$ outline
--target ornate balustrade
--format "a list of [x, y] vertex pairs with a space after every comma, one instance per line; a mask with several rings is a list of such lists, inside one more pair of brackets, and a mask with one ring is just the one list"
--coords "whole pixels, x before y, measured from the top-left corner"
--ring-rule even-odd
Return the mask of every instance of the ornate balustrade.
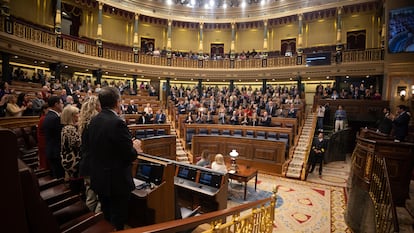
[[[51, 62], [61, 61], [71, 66], [82, 68], [104, 67], [106, 71], [119, 73], [138, 72], [147, 76], [177, 75], [184, 77], [218, 78], [233, 77], [261, 77], [286, 78], [295, 73], [309, 77], [329, 74], [346, 75], [365, 73], [372, 75], [384, 73], [382, 50], [378, 48], [361, 51], [343, 51], [341, 64], [335, 63], [335, 51], [331, 56], [331, 65], [307, 67], [305, 62], [306, 54], [301, 55], [302, 64], [297, 64], [298, 59], [296, 55], [290, 57], [268, 57], [264, 59], [231, 60], [227, 59], [221, 60], [199, 60], [177, 57], [170, 58], [148, 55], [139, 53], [137, 61], [132, 47], [103, 42], [102, 54], [98, 54], [98, 46], [93, 39], [75, 37], [62, 34], [62, 50], [56, 49], [57, 36], [51, 28], [46, 28], [31, 24], [19, 19], [12, 19], [13, 30], [9, 35], [5, 30], [5, 17], [1, 17], [0, 37], [3, 42], [0, 48], [4, 51], [38, 59], [47, 59]], [[342, 69], [337, 69], [336, 65], [341, 65]], [[20, 40], [13, 40], [14, 35]], [[196, 74], [200, 70], [204, 74]], [[158, 66], [156, 70], [152, 66]], [[279, 69], [283, 67], [283, 72]], [[260, 69], [264, 67], [268, 69]]]

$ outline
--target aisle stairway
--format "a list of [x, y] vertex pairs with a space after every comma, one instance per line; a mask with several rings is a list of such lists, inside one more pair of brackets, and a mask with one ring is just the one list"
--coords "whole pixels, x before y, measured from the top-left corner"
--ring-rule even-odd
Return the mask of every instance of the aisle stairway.
[[182, 141], [178, 136], [173, 124], [168, 120], [167, 119], [167, 124], [168, 122], [171, 126], [171, 135], [175, 135], [176, 137], [176, 159], [178, 162], [189, 163], [190, 163], [189, 159], [188, 158], [187, 152], [185, 150], [183, 146]]
[[301, 133], [297, 144], [294, 150], [293, 156], [288, 163], [284, 175], [287, 177], [305, 180], [305, 174], [307, 158], [309, 153], [310, 147], [312, 143], [316, 121], [315, 113], [311, 112], [312, 113], [308, 113]]

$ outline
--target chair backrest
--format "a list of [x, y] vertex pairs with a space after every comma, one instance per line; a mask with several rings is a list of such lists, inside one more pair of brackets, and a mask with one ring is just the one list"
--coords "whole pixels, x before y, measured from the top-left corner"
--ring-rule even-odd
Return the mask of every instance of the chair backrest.
[[155, 133], [153, 129], [147, 129], [146, 132], [146, 137], [154, 137], [155, 135]]
[[242, 130], [234, 130], [233, 132], [233, 136], [242, 136]]
[[246, 137], [253, 138], [254, 136], [254, 131], [252, 130], [247, 130], [246, 133]]
[[208, 134], [208, 130], [204, 128], [200, 128], [199, 130], [199, 134], [204, 135]]
[[265, 139], [266, 135], [266, 132], [262, 131], [258, 131], [256, 137], [256, 138], [261, 139]]
[[210, 133], [211, 132], [210, 134], [213, 135], [219, 135], [219, 130], [217, 129], [211, 129]]
[[134, 136], [138, 139], [141, 139], [146, 137], [146, 133], [145, 130], [139, 129], [140, 130], [136, 130], [136, 135]]
[[161, 135], [165, 135], [166, 134], [165, 129], [158, 129], [156, 133], [156, 135], [161, 136]]
[[222, 135], [230, 135], [230, 130], [225, 129], [223, 130], [222, 131]]

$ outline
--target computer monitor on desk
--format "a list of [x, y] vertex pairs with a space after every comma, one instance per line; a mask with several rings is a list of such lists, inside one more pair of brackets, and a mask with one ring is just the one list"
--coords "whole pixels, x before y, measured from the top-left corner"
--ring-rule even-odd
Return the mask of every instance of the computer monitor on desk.
[[136, 178], [143, 181], [147, 183], [153, 183], [156, 185], [160, 185], [162, 181], [163, 177], [164, 166], [160, 164], [154, 163], [149, 163], [145, 161], [140, 162], [138, 163], [137, 172], [135, 178]]
[[197, 170], [194, 168], [187, 167], [183, 166], [179, 166], [178, 170], [177, 177], [188, 180], [193, 181], [195, 181], [197, 173]]
[[216, 174], [211, 172], [201, 171], [200, 174], [199, 183], [202, 184], [212, 187], [216, 188], [220, 188], [221, 185], [222, 175]]

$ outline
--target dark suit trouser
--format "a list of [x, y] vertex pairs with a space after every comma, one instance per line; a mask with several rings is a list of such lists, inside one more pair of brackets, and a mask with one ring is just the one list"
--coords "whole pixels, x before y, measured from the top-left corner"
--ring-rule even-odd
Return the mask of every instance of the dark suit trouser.
[[123, 230], [128, 217], [128, 207], [130, 195], [130, 193], [123, 195], [115, 195], [109, 196], [98, 194], [99, 200], [101, 204], [101, 210], [103, 211], [105, 219], [111, 222], [111, 223], [116, 229], [117, 230]]
[[48, 158], [49, 164], [52, 171], [52, 176], [56, 178], [64, 178], [65, 176], [65, 172], [63, 167], [61, 163], [61, 158], [59, 157], [55, 158]]
[[310, 162], [309, 172], [312, 173], [316, 165], [316, 163], [319, 163], [319, 171], [320, 175], [322, 173], [323, 161], [323, 155], [322, 153], [316, 154], [318, 153], [311, 153]]

